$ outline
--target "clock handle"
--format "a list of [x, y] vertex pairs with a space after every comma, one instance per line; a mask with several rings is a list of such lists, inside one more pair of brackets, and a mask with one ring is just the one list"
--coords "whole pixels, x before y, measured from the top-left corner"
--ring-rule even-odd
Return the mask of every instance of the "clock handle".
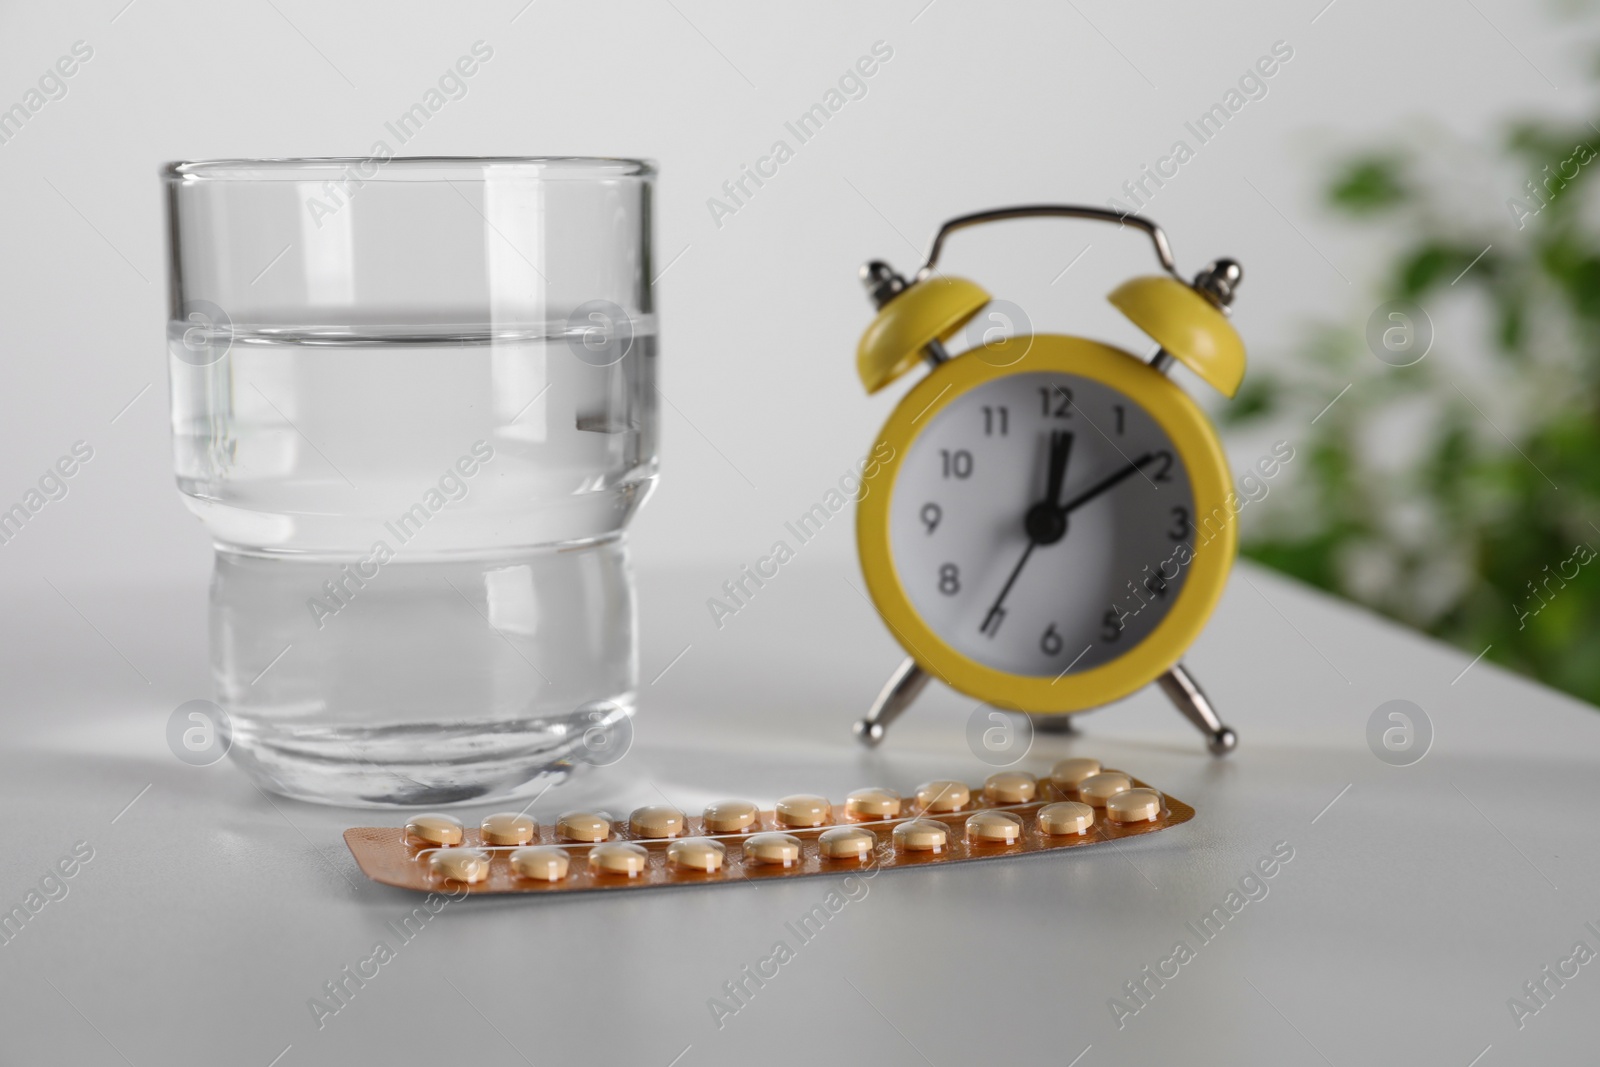
[[916, 279], [921, 282], [933, 274], [948, 236], [956, 231], [993, 222], [1022, 218], [1055, 217], [1082, 219], [1110, 223], [1120, 228], [1131, 227], [1141, 230], [1150, 238], [1161, 266], [1172, 277], [1183, 283], [1164, 232], [1157, 224], [1139, 215], [1083, 205], [1051, 204], [1034, 204], [979, 211], [947, 220], [938, 230], [930, 248], [926, 262], [917, 272]]
[[855, 725], [854, 732], [865, 746], [874, 747], [882, 741], [888, 728], [915, 700], [929, 681], [930, 676], [912, 658], [907, 657], [891, 676], [865, 717]]
[[1157, 680], [1160, 688], [1186, 718], [1206, 736], [1209, 749], [1214, 756], [1226, 755], [1234, 749], [1237, 740], [1234, 731], [1221, 723], [1212, 704], [1198, 684], [1179, 662]]

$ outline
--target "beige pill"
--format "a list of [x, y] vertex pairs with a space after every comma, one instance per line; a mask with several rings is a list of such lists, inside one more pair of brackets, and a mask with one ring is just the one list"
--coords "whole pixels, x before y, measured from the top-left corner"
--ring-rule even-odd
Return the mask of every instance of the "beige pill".
[[861, 859], [871, 854], [877, 844], [877, 836], [870, 831], [860, 827], [841, 826], [828, 829], [818, 836], [819, 853], [831, 859]]
[[1129, 776], [1120, 772], [1111, 771], [1094, 774], [1080, 782], [1077, 791], [1080, 800], [1097, 808], [1104, 807], [1108, 798], [1132, 787], [1132, 782]]
[[1102, 768], [1099, 760], [1091, 758], [1068, 758], [1057, 762], [1054, 766], [1050, 777], [1053, 784], [1066, 795], [1074, 795], [1082, 780], [1101, 772]]
[[781, 833], [761, 833], [752, 836], [744, 841], [743, 850], [746, 859], [758, 863], [780, 865], [786, 867], [796, 864], [799, 860], [801, 853], [801, 841], [792, 835]]
[[777, 802], [775, 812], [780, 823], [788, 827], [807, 828], [826, 825], [831, 821], [832, 811], [830, 802], [822, 796], [800, 794], [784, 797]]
[[759, 812], [755, 804], [740, 800], [723, 800], [711, 804], [706, 807], [703, 814], [703, 824], [707, 832], [720, 834], [740, 832], [754, 825], [757, 821]]
[[1001, 804], [1018, 804], [1032, 802], [1037, 792], [1037, 779], [1032, 775], [1020, 772], [1002, 772], [990, 776], [986, 781], [984, 787], [984, 796], [990, 803]]
[[532, 818], [524, 814], [512, 812], [490, 814], [482, 822], [480, 828], [480, 837], [485, 844], [502, 846], [513, 845], [525, 845], [538, 839], [538, 825]]
[[686, 838], [674, 842], [667, 848], [667, 861], [674, 866], [697, 871], [713, 872], [722, 869], [725, 861], [725, 847], [719, 842], [706, 838]]
[[936, 780], [919, 786], [915, 795], [916, 808], [920, 811], [943, 812], [958, 811], [970, 802], [970, 789], [964, 783], [948, 780]]
[[647, 805], [637, 809], [630, 815], [630, 830], [637, 836], [645, 838], [667, 838], [679, 835], [684, 832], [686, 817], [682, 811], [669, 805]]
[[1086, 833], [1092, 826], [1094, 821], [1094, 808], [1089, 804], [1071, 801], [1048, 804], [1038, 811], [1038, 826], [1043, 834], [1055, 836]]
[[556, 827], [557, 834], [566, 840], [584, 842], [595, 842], [604, 841], [611, 834], [611, 823], [608, 817], [597, 813], [576, 811], [564, 813], [559, 817]]
[[969, 838], [989, 843], [1012, 843], [1019, 839], [1023, 828], [1022, 821], [1016, 816], [1009, 813], [994, 811], [980, 811], [972, 816], [966, 821], [965, 828]]
[[554, 882], [566, 878], [569, 870], [570, 858], [567, 850], [553, 846], [520, 847], [510, 853], [509, 862], [513, 874], [525, 878]]
[[892, 818], [899, 815], [903, 804], [902, 797], [896, 792], [883, 788], [871, 787], [851, 792], [846, 799], [846, 813], [848, 817], [859, 820], [870, 820], [884, 818]]
[[1145, 788], [1132, 788], [1112, 795], [1105, 803], [1106, 817], [1115, 823], [1131, 823], [1157, 820], [1162, 812], [1162, 796], [1156, 790]]
[[435, 846], [450, 846], [459, 845], [463, 839], [464, 828], [461, 821], [452, 816], [438, 813], [418, 814], [407, 821], [405, 828], [405, 834], [414, 841]]
[[929, 819], [913, 819], [895, 826], [892, 832], [892, 837], [896, 848], [907, 851], [922, 851], [941, 852], [946, 848], [950, 829], [943, 823]]
[[649, 852], [644, 846], [629, 842], [607, 842], [597, 845], [589, 851], [588, 862], [591, 870], [602, 874], [623, 874], [634, 878], [644, 871], [648, 862]]
[[490, 866], [489, 856], [485, 853], [472, 848], [443, 848], [431, 854], [430, 866], [434, 873], [447, 879], [468, 883], [476, 883], [487, 878]]

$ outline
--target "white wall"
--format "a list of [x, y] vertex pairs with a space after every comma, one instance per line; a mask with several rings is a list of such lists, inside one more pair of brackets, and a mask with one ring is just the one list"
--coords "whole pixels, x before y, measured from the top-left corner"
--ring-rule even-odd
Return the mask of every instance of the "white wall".
[[[1578, 75], [1584, 42], [1542, 5], [1502, 0], [1339, 0], [1168, 2], [739, 4], [698, 0], [604, 5], [515, 0], [469, 5], [265, 0], [231, 3], [108, 0], [8, 6], [0, 11], [0, 106], [9, 106], [80, 39], [94, 55], [0, 152], [0, 500], [12, 501], [79, 438], [93, 443], [97, 459], [0, 554], [0, 582], [204, 579], [210, 544], [173, 489], [168, 445], [159, 163], [178, 158], [357, 154], [477, 39], [495, 48], [494, 59], [406, 149], [421, 154], [604, 154], [653, 156], [660, 164], [658, 241], [668, 269], [658, 289], [664, 324], [664, 483], [634, 529], [640, 568], [695, 561], [736, 571], [827, 489], [866, 446], [893, 399], [862, 397], [853, 373], [854, 342], [871, 317], [854, 272], [870, 256], [913, 267], [941, 218], [981, 207], [1041, 199], [1101, 203], [1161, 154], [1277, 40], [1295, 51], [1268, 86], [1160, 192], [1147, 211], [1167, 228], [1186, 274], [1217, 254], [1234, 254], [1248, 270], [1236, 317], [1259, 363], [1279, 359], [1307, 317], [1364, 318], [1374, 302], [1366, 277], [1381, 245], [1320, 215], [1315, 202], [1326, 159], [1344, 148], [1430, 124], [1485, 138], [1498, 118], [1529, 109], [1578, 113], [1589, 93]], [[946, 262], [1032, 310], [1036, 324], [1136, 342], [1101, 299], [1120, 278], [1153, 265], [1145, 245], [1109, 229], [1051, 223], [959, 238]], [[879, 40], [894, 54], [845, 108], [734, 216], [715, 224], [706, 200], [757, 156]], [[807, 552], [852, 553], [843, 521]], [[1474, 206], [1498, 221], [1519, 180]], [[1094, 247], [1055, 285], [1050, 281], [1089, 243]]]

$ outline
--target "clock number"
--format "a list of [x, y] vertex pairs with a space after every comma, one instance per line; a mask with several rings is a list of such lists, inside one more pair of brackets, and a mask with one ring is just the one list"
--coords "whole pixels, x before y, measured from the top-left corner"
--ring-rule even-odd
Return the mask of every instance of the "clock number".
[[1063, 639], [1057, 630], [1055, 624], [1051, 623], [1043, 633], [1040, 642], [1041, 651], [1052, 657], [1059, 655], [1064, 647]]
[[1119, 404], [1113, 406], [1115, 417], [1115, 430], [1118, 435], [1124, 434], [1125, 428], [1125, 410], [1123, 405]]
[[1073, 397], [1071, 389], [1060, 386], [1053, 387], [1039, 387], [1041, 399], [1041, 413], [1044, 418], [1070, 418], [1072, 413]]
[[955, 563], [946, 563], [940, 567], [938, 586], [940, 592], [945, 595], [950, 596], [957, 594], [960, 590], [959, 569]]
[[1008, 408], [1004, 406], [993, 407], [985, 406], [982, 408], [984, 419], [984, 430], [985, 436], [994, 436], [997, 428], [1000, 436], [1008, 436]]
[[1156, 453], [1154, 458], [1159, 467], [1152, 475], [1155, 482], [1171, 482], [1171, 470], [1173, 463], [1172, 453], [1164, 450]]
[[1143, 583], [1145, 589], [1158, 598], [1164, 598], [1167, 594], [1169, 586], [1168, 582], [1158, 571], [1147, 575]]
[[930, 502], [922, 506], [920, 513], [921, 521], [925, 524], [927, 533], [932, 534], [940, 523], [942, 519], [942, 510], [938, 504]]
[[970, 477], [973, 469], [973, 459], [971, 453], [966, 450], [958, 450], [954, 452], [947, 450], [940, 450], [943, 477], [948, 478], [953, 476], [958, 479], [965, 479]]
[[1104, 614], [1102, 624], [1101, 641], [1107, 643], [1113, 643], [1119, 640], [1123, 630], [1122, 615], [1113, 607]]
[[1187, 536], [1190, 524], [1190, 517], [1188, 509], [1180, 506], [1171, 509], [1174, 521], [1174, 525], [1168, 532], [1169, 539], [1173, 541], [1183, 541]]

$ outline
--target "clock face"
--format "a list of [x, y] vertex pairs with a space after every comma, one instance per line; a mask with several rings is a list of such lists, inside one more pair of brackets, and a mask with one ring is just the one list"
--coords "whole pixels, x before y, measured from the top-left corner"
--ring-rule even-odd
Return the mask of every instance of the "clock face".
[[1134, 648], [1158, 626], [1180, 596], [1193, 558], [1196, 520], [1190, 476], [1166, 431], [1136, 400], [1098, 380], [1067, 373], [1027, 372], [990, 379], [950, 401], [932, 415], [904, 455], [889, 506], [889, 540], [899, 582], [921, 619], [956, 651], [990, 668], [1016, 675], [1053, 679], [1106, 664]]

